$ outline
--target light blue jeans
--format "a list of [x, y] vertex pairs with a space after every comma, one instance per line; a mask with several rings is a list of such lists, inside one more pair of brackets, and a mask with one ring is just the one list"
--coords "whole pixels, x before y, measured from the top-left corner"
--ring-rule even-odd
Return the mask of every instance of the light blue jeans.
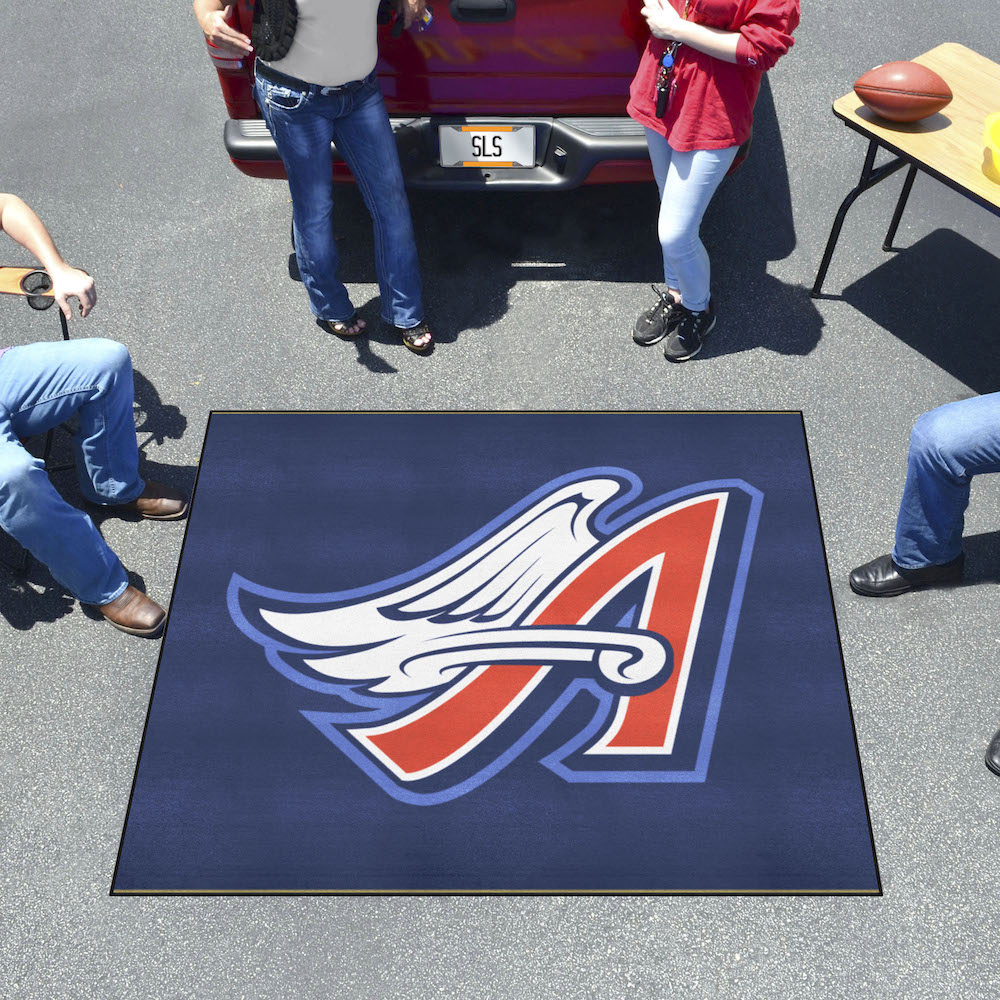
[[20, 439], [43, 433], [77, 415], [79, 423], [74, 449], [81, 489], [87, 499], [98, 504], [123, 504], [138, 497], [145, 485], [138, 472], [138, 457], [133, 414], [133, 382], [131, 360], [126, 348], [110, 340], [96, 338], [33, 344], [11, 348], [0, 355], [0, 527], [46, 565], [54, 578], [80, 601], [97, 605], [111, 602], [127, 588], [127, 577], [121, 563], [103, 539], [89, 516], [63, 500], [48, 478], [42, 462], [25, 449]]
[[950, 562], [961, 554], [965, 511], [969, 503], [971, 479], [974, 475], [1000, 471], [1000, 392], [946, 404], [922, 415], [916, 422], [911, 435], [907, 476], [897, 522], [896, 541], [892, 556], [897, 565], [905, 569], [913, 569]]
[[658, 219], [658, 237], [662, 247], [665, 282], [668, 288], [680, 291], [683, 305], [695, 312], [707, 309], [710, 299], [710, 264], [708, 254], [699, 236], [700, 225], [712, 197], [735, 159], [739, 145], [717, 150], [700, 150], [681, 152], [672, 149], [664, 136], [646, 127], [647, 142], [654, 174], [660, 193], [661, 204]]
[[309, 296], [312, 312], [321, 320], [345, 321], [354, 313], [348, 291], [338, 277], [338, 257], [333, 228], [332, 141], [356, 180], [373, 221], [376, 271], [381, 296], [383, 320], [406, 330], [418, 326], [424, 318], [421, 283], [414, 233], [395, 141], [374, 70], [360, 86], [337, 90], [311, 85], [300, 88], [275, 84], [257, 75], [254, 92], [285, 167], [293, 205], [293, 223], [298, 267]]

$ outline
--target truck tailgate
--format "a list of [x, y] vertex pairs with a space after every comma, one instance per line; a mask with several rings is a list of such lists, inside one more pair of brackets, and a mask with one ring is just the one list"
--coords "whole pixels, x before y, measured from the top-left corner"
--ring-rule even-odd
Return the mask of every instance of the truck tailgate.
[[479, 22], [465, 18], [481, 16], [491, 3], [502, 9], [505, 0], [440, 0], [433, 5], [434, 21], [425, 32], [410, 31], [395, 39], [383, 28], [378, 69], [389, 114], [460, 114], [623, 115], [629, 84], [649, 32], [634, 0], [516, 0], [508, 20]]

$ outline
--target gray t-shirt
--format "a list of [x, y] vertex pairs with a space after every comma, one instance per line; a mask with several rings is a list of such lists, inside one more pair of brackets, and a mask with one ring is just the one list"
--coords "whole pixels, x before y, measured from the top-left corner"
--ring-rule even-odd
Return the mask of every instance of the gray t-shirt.
[[266, 64], [278, 71], [319, 86], [337, 86], [366, 77], [373, 69], [377, 60], [376, 18], [379, 0], [297, 0], [298, 22], [292, 45], [285, 57]]

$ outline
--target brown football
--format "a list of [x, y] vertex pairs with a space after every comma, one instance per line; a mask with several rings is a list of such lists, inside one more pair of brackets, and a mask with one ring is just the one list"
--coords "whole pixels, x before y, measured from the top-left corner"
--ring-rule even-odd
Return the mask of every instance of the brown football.
[[875, 67], [861, 76], [854, 85], [854, 91], [864, 104], [875, 114], [885, 119], [898, 122], [914, 122], [934, 114], [944, 108], [952, 99], [953, 95], [948, 85], [939, 75], [919, 63], [908, 61], [894, 61]]

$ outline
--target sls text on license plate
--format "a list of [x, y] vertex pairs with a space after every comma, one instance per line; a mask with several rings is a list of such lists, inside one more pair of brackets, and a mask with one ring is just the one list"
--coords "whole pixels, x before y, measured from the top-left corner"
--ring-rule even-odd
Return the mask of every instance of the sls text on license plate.
[[441, 125], [439, 129], [440, 151], [440, 162], [443, 167], [529, 167], [534, 165], [534, 125]]

